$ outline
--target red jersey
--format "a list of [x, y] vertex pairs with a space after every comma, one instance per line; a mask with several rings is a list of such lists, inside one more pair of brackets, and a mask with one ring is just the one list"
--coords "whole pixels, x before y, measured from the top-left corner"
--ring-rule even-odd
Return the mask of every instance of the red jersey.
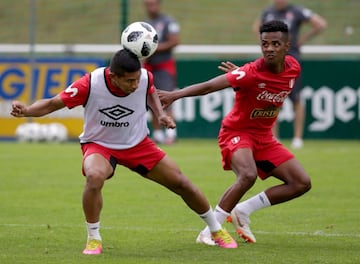
[[[81, 78], [73, 83], [66, 89], [59, 94], [64, 103], [68, 108], [72, 108], [81, 105], [85, 106], [89, 96], [90, 86], [90, 74], [86, 74]], [[110, 79], [109, 72], [111, 71], [106, 67], [105, 74], [106, 85], [111, 93], [117, 96], [123, 97], [127, 95], [121, 90], [112, 84]], [[155, 90], [153, 83], [153, 75], [148, 71], [149, 81], [149, 85], [150, 89], [148, 91], [149, 94], [153, 93]]]
[[297, 60], [290, 56], [285, 56], [284, 71], [277, 74], [270, 72], [266, 68], [264, 59], [260, 58], [252, 62], [246, 64], [225, 75], [236, 94], [233, 108], [227, 116], [223, 119], [222, 123], [223, 127], [232, 130], [250, 130], [256, 133], [271, 132], [271, 129], [275, 122], [281, 107], [284, 101], [291, 91], [296, 79], [300, 75], [301, 68]]

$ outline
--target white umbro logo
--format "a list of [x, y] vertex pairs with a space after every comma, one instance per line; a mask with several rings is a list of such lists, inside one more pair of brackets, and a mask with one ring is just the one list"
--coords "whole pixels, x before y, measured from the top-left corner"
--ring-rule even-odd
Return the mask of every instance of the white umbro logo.
[[109, 117], [114, 120], [118, 120], [134, 113], [134, 110], [132, 110], [123, 106], [119, 105], [118, 105], [107, 108], [99, 109], [99, 111]]

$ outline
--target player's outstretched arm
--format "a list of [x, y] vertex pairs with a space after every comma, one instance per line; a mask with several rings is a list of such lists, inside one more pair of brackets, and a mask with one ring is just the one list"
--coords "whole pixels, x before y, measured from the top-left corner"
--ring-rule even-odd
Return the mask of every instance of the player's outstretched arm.
[[174, 101], [184, 97], [199, 96], [204, 95], [224, 89], [231, 86], [228, 81], [226, 75], [220, 75], [210, 80], [200, 83], [189, 86], [179, 90], [176, 90], [172, 92], [158, 91], [159, 98], [164, 108], [168, 107]]
[[176, 125], [173, 119], [169, 116], [164, 113], [160, 100], [156, 91], [148, 95], [148, 105], [151, 109], [153, 112], [155, 117], [158, 118], [159, 123], [167, 128], [174, 128], [177, 126]]
[[65, 105], [59, 95], [55, 96], [55, 97], [47, 99], [41, 99], [35, 102], [29, 106], [27, 106], [21, 102], [15, 100], [12, 104], [12, 110], [10, 114], [15, 117], [40, 117], [65, 107]]

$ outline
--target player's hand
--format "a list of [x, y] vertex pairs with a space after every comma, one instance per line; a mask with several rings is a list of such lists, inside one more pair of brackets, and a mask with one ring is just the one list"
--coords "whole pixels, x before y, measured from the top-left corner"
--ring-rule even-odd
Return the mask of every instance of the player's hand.
[[174, 99], [172, 95], [172, 92], [165, 91], [159, 90], [157, 90], [157, 94], [158, 94], [160, 100], [163, 107], [163, 109], [165, 109], [171, 105], [173, 103]]
[[13, 101], [12, 106], [12, 111], [10, 113], [12, 116], [17, 117], [25, 117], [26, 115], [27, 108], [26, 107], [24, 104], [18, 101]]
[[159, 119], [159, 123], [167, 128], [171, 128], [172, 129], [176, 128], [176, 126], [175, 122], [170, 116], [166, 115], [163, 115], [158, 118]]
[[217, 68], [225, 72], [226, 73], [230, 72], [238, 68], [239, 67], [231, 62], [227, 61], [225, 62], [221, 62], [221, 65]]

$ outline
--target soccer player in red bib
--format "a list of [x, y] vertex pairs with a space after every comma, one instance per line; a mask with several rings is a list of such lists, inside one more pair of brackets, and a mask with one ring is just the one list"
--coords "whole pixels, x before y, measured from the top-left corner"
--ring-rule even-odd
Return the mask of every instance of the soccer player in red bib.
[[37, 117], [45, 115], [65, 107], [71, 108], [78, 106], [84, 106], [84, 132], [79, 136], [83, 155], [83, 173], [86, 178], [86, 183], [83, 194], [83, 208], [86, 220], [88, 236], [84, 254], [102, 254], [102, 240], [99, 232], [100, 226], [100, 214], [102, 207], [102, 197], [101, 190], [105, 181], [113, 176], [117, 164], [122, 165], [150, 180], [157, 182], [180, 196], [190, 208], [196, 212], [206, 223], [210, 227], [213, 241], [222, 248], [232, 248], [237, 247], [235, 240], [219, 224], [205, 196], [195, 187], [170, 158], [149, 139], [146, 113], [149, 106], [161, 124], [168, 128], [174, 128], [175, 124], [172, 118], [164, 114], [154, 86], [152, 74], [146, 70], [142, 68], [137, 56], [124, 49], [115, 53], [111, 61], [110, 67], [99, 68], [81, 78], [59, 94], [52, 98], [39, 100], [29, 106], [17, 101], [13, 101], [11, 114], [16, 117]]
[[[226, 219], [232, 221], [238, 234], [247, 242], [254, 243], [256, 239], [249, 227], [249, 215], [257, 210], [288, 201], [301, 195], [308, 191], [311, 187], [310, 179], [292, 153], [276, 140], [272, 133], [272, 129], [284, 100], [290, 93], [301, 70], [300, 66], [296, 59], [286, 54], [290, 46], [288, 28], [286, 24], [280, 21], [273, 21], [263, 24], [260, 28], [260, 43], [263, 57], [242, 66], [238, 67], [228, 62], [219, 67], [227, 73], [201, 83], [195, 84], [183, 89], [172, 92], [159, 92], [160, 98], [165, 108], [174, 101], [183, 97], [203, 95], [224, 89], [228, 87], [233, 87], [235, 94], [234, 106], [228, 115], [223, 119], [218, 138], [219, 145], [221, 150], [223, 167], [226, 171], [232, 169], [236, 176], [236, 181], [224, 193], [215, 209], [215, 214], [219, 223], [223, 223]], [[282, 184], [274, 186], [245, 201], [238, 203], [243, 196], [255, 183], [257, 176], [263, 179], [273, 176], [281, 180]], [[210, 237], [209, 229], [205, 228], [198, 236], [197, 242], [212, 245], [214, 244]]]

